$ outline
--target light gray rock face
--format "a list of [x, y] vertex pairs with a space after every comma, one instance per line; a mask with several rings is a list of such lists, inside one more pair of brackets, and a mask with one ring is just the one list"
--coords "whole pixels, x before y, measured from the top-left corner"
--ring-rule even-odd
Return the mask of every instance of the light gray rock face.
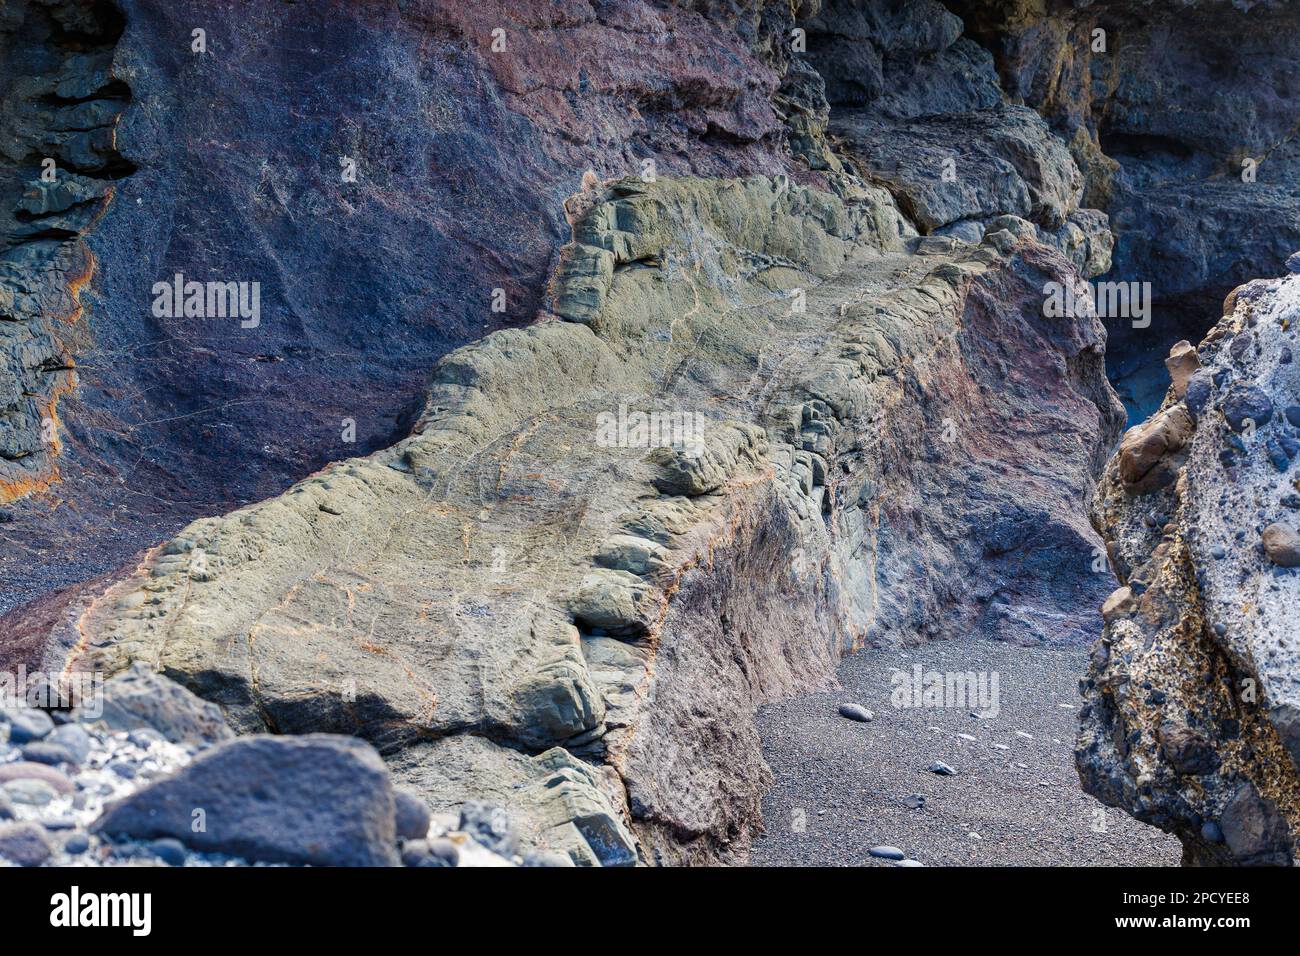
[[107, 807], [92, 829], [95, 833], [141, 839], [174, 838], [197, 850], [222, 853], [250, 860], [328, 866], [384, 866], [397, 864], [394, 792], [382, 760], [370, 745], [352, 738], [315, 734], [296, 737], [257, 736], [226, 742], [201, 755], [172, 776], [152, 784]]
[[769, 179], [622, 181], [573, 198], [574, 241], [560, 252], [549, 313], [528, 329], [496, 333], [440, 362], [416, 434], [386, 452], [332, 466], [271, 501], [193, 524], [93, 602], [80, 626], [89, 637], [74, 664], [111, 671], [144, 659], [221, 706], [238, 731], [359, 733], [384, 751], [398, 781], [419, 791], [439, 814], [478, 798], [507, 808], [525, 847], [562, 852], [577, 864], [733, 860], [744, 855], [768, 778], [751, 716], [764, 700], [830, 683], [839, 654], [864, 642], [913, 641], [960, 628], [1011, 641], [1073, 642], [1096, 624], [1072, 613], [1078, 600], [1100, 605], [1104, 578], [1091, 570], [1096, 540], [1079, 510], [1122, 417], [1102, 373], [1103, 332], [1096, 320], [1044, 317], [1043, 277], [1078, 282], [1075, 267], [1014, 220], [980, 246], [916, 238], [886, 191], [845, 179], [830, 193]]
[[[1197, 349], [1202, 369], [1190, 377], [1183, 401], [1172, 387], [1162, 411], [1144, 428], [1176, 418], [1183, 423], [1155, 443], [1125, 444], [1108, 467], [1094, 503], [1094, 521], [1106, 540], [1116, 572], [1129, 593], [1109, 602], [1105, 629], [1083, 687], [1086, 700], [1076, 758], [1086, 788], [1103, 800], [1179, 836], [1189, 863], [1280, 864], [1295, 859], [1300, 822], [1300, 679], [1300, 573], [1292, 565], [1288, 544], [1300, 523], [1300, 427], [1300, 371], [1294, 361], [1300, 317], [1300, 276], [1251, 282], [1229, 295], [1223, 319]], [[1145, 471], [1131, 466], [1141, 457], [1152, 466]]]

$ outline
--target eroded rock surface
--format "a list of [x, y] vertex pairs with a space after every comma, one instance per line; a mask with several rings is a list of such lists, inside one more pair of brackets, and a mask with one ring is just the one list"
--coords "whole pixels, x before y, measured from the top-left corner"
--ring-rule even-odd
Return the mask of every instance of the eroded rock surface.
[[[356, 733], [377, 743], [398, 775], [442, 810], [479, 797], [509, 806], [529, 844], [559, 850], [581, 864], [737, 859], [747, 845], [767, 777], [752, 719], [758, 703], [829, 683], [840, 653], [863, 642], [910, 641], [959, 629], [1015, 641], [1075, 642], [1093, 625], [1073, 608], [1100, 604], [1102, 579], [1091, 570], [1094, 539], [1077, 508], [1119, 427], [1121, 412], [1102, 375], [1103, 333], [1096, 319], [1045, 318], [1040, 290], [1045, 279], [1079, 282], [1077, 270], [1023, 221], [1007, 221], [981, 245], [916, 237], [886, 191], [844, 180], [836, 193], [755, 177], [741, 180], [622, 180], [574, 199], [580, 215], [554, 275], [550, 313], [528, 329], [497, 332], [439, 362], [415, 436], [371, 457], [336, 464], [267, 503], [192, 524], [138, 569], [57, 624], [55, 650], [80, 667], [112, 671], [143, 658], [221, 706], [239, 731]], [[693, 422], [691, 434], [650, 440], [646, 421]]]
[[1300, 579], [1292, 553], [1300, 518], [1300, 477], [1294, 461], [1300, 450], [1300, 374], [1294, 362], [1300, 307], [1300, 276], [1250, 282], [1229, 295], [1222, 320], [1197, 349], [1201, 368], [1191, 374], [1182, 397], [1172, 388], [1161, 413], [1127, 437], [1098, 489], [1093, 515], [1123, 586], [1106, 604], [1104, 634], [1093, 651], [1077, 757], [1085, 788], [1098, 797], [1180, 837], [1188, 864], [1289, 864], [1295, 859], [1300, 829], [1300, 636]]
[[[66, 572], [80, 584], [8, 615], [2, 659], [116, 672], [143, 660], [217, 705], [237, 732], [354, 733], [376, 744], [397, 776], [443, 813], [480, 799], [508, 808], [524, 845], [584, 864], [742, 860], [768, 779], [752, 717], [759, 704], [830, 684], [844, 650], [965, 634], [1020, 643], [1076, 644], [1096, 631], [1105, 588], [1083, 507], [1123, 419], [1103, 372], [1104, 329], [1095, 318], [1046, 313], [1044, 284], [1076, 286], [1111, 266], [1106, 215], [1084, 205], [1090, 174], [1040, 116], [1003, 96], [994, 60], [939, 3], [648, 2], [319, 4], [286, 15], [261, 5], [235, 23], [224, 9], [188, 0], [164, 6], [128, 3], [105, 74], [125, 108], [113, 143], [124, 158], [112, 208], [85, 240], [100, 262], [90, 296], [95, 337], [66, 428], [59, 501], [31, 498], [5, 512], [26, 551], [5, 552], [6, 582], [47, 581], [68, 534], [96, 563]], [[151, 284], [182, 271], [188, 279], [261, 280], [263, 315], [258, 325], [149, 312]], [[154, 545], [125, 571], [109, 570], [143, 542]], [[206, 27], [207, 53], [192, 49], [194, 27]]]

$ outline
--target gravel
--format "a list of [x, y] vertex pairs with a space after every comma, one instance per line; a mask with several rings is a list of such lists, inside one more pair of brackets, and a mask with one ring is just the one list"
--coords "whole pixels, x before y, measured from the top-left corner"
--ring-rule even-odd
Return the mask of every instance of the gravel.
[[[1077, 682], [1086, 669], [1086, 649], [1029, 648], [989, 642], [955, 641], [906, 650], [866, 650], [845, 658], [838, 671], [843, 690], [806, 695], [760, 709], [757, 725], [776, 781], [762, 804], [767, 833], [754, 841], [751, 865], [898, 865], [869, 855], [872, 847], [891, 845], [924, 865], [1102, 865], [1107, 866], [1178, 865], [1182, 850], [1177, 840], [1083, 794], [1074, 766], [1073, 748], [1079, 701]], [[910, 678], [917, 663], [926, 671], [997, 673], [1000, 708], [995, 717], [972, 706], [898, 708], [891, 701], [895, 668]], [[873, 710], [876, 719], [868, 725], [844, 720], [836, 709], [846, 696]], [[955, 776], [939, 776], [927, 770], [936, 760], [954, 767]]]

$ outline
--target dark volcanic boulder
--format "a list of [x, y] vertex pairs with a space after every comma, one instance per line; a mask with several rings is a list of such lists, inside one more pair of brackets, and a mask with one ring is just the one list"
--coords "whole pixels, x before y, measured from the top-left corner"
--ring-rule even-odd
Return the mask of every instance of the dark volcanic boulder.
[[198, 850], [228, 854], [251, 860], [329, 866], [382, 866], [397, 865], [394, 792], [384, 765], [372, 747], [356, 739], [330, 735], [309, 735], [301, 737], [253, 736], [225, 743], [202, 755], [173, 776], [153, 784], [110, 806], [92, 828], [108, 836], [148, 839], [170, 836]]

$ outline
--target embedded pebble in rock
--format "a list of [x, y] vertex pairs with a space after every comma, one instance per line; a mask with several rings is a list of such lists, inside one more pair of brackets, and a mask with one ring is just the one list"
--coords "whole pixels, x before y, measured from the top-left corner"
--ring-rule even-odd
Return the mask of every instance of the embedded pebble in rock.
[[862, 722], [871, 722], [874, 718], [874, 713], [859, 705], [850, 703], [846, 703], [839, 706], [838, 711], [840, 715], [852, 720]]
[[63, 852], [71, 856], [77, 856], [83, 854], [90, 848], [91, 842], [88, 834], [81, 830], [77, 830], [70, 834], [64, 841], [62, 847]]
[[926, 803], [926, 799], [923, 795], [917, 794], [911, 794], [903, 799], [903, 804], [912, 809], [924, 809]]
[[52, 851], [45, 829], [37, 823], [29, 822], [0, 823], [0, 859], [21, 866], [38, 866], [48, 860]]
[[1252, 422], [1255, 428], [1261, 428], [1269, 422], [1273, 413], [1272, 401], [1263, 390], [1256, 386], [1237, 383], [1230, 388], [1224, 400], [1223, 409], [1224, 416], [1231, 428], [1236, 432], [1242, 432], [1248, 427], [1247, 422]]
[[1265, 551], [1272, 562], [1283, 567], [1300, 567], [1300, 534], [1290, 527], [1279, 523], [1274, 523], [1264, 529], [1261, 536]]
[[922, 863], [912, 859], [903, 859], [896, 862], [894, 865], [898, 867], [902, 867], [913, 868], [926, 866]]
[[874, 857], [890, 860], [902, 860], [907, 856], [898, 848], [886, 845], [881, 845], [870, 848], [869, 854]]
[[951, 776], [956, 774], [955, 769], [941, 761], [935, 761], [927, 768], [930, 773], [942, 776]]

